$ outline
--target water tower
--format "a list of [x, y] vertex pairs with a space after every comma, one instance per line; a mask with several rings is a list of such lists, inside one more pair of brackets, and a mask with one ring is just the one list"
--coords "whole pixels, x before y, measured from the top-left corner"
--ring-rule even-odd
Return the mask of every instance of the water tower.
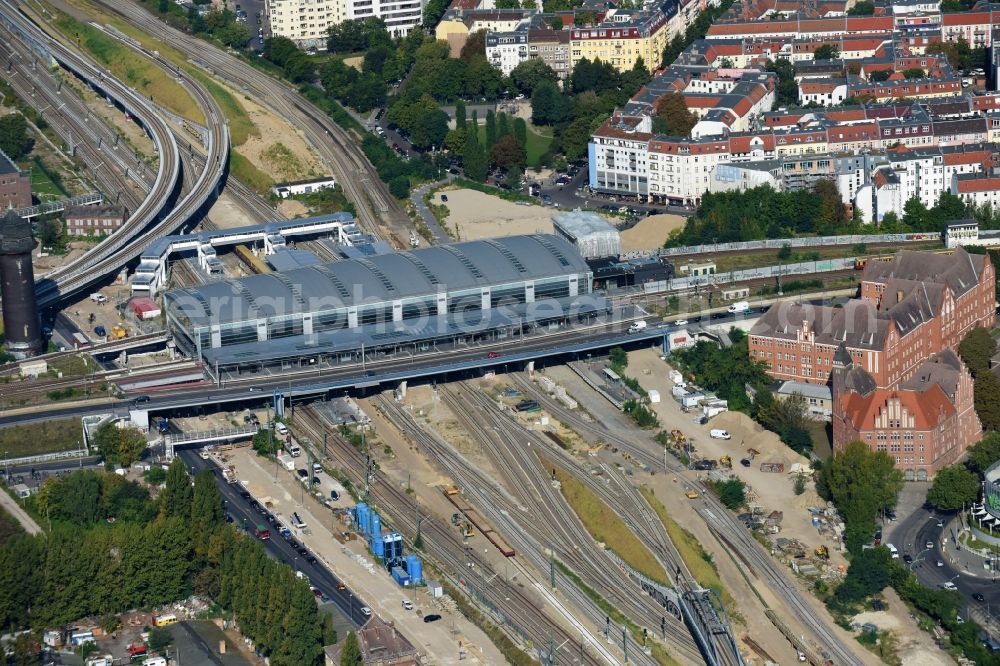
[[31, 253], [36, 246], [29, 221], [17, 215], [13, 209], [8, 209], [0, 220], [0, 298], [2, 302], [2, 313], [7, 350], [18, 359], [30, 357], [40, 352], [42, 348]]

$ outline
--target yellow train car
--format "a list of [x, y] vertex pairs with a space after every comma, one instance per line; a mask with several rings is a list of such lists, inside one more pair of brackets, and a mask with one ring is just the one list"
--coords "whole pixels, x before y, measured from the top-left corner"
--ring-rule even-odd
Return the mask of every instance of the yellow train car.
[[245, 245], [237, 245], [234, 251], [236, 255], [243, 263], [251, 273], [257, 274], [270, 273], [270, 269], [265, 262], [258, 257]]

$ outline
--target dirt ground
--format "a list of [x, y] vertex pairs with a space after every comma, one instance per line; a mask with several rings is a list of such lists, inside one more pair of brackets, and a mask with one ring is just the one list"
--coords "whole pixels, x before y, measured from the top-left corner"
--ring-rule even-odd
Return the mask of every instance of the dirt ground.
[[238, 100], [260, 132], [260, 136], [252, 136], [239, 148], [240, 152], [257, 167], [278, 181], [303, 179], [326, 174], [327, 170], [312, 151], [300, 132], [265, 108], [241, 95]]
[[253, 222], [247, 217], [246, 211], [241, 207], [228, 190], [224, 190], [221, 196], [219, 196], [210, 209], [207, 216], [214, 225], [220, 229], [226, 229], [248, 225]]
[[683, 228], [687, 218], [679, 215], [669, 214], [660, 214], [647, 217], [631, 228], [621, 233], [622, 252], [637, 251], [648, 251], [660, 248], [666, 240], [669, 233], [675, 229]]
[[[694, 423], [695, 414], [684, 414], [679, 404], [672, 398], [670, 391], [672, 385], [667, 375], [671, 368], [660, 358], [657, 350], [645, 349], [629, 353], [628, 374], [638, 380], [644, 389], [657, 389], [661, 394], [661, 403], [651, 405], [666, 429], [678, 428], [695, 441], [697, 458], [719, 459], [723, 455], [731, 456], [733, 464], [732, 473], [746, 483], [765, 515], [776, 509], [784, 512], [780, 533], [774, 536], [800, 540], [809, 550], [821, 545], [827, 545], [831, 551], [831, 566], [847, 565], [844, 555], [834, 549], [835, 543], [828, 537], [822, 536], [812, 524], [808, 507], [814, 506], [825, 507], [825, 503], [816, 493], [813, 482], [809, 481], [805, 492], [799, 496], [794, 495], [791, 468], [796, 463], [808, 467], [808, 459], [796, 453], [780, 442], [776, 434], [765, 430], [741, 412], [726, 412], [715, 417], [704, 426]], [[759, 469], [762, 462], [785, 464], [785, 473], [766, 473]], [[739, 465], [739, 459], [745, 457], [749, 447], [759, 451], [749, 468]], [[732, 435], [730, 440], [712, 439], [709, 434], [711, 429], [725, 429]]]
[[126, 115], [116, 107], [109, 107], [105, 100], [83, 84], [76, 78], [61, 72], [61, 77], [65, 85], [72, 87], [75, 93], [83, 99], [94, 113], [124, 135], [131, 147], [138, 150], [144, 156], [154, 156], [154, 145], [152, 140], [141, 127], [127, 119]]
[[[532, 205], [524, 206], [473, 190], [465, 189], [449, 189], [436, 193], [432, 198], [433, 203], [447, 206], [449, 214], [445, 225], [452, 230], [457, 228], [460, 239], [464, 241], [520, 234], [553, 232], [552, 217], [555, 211], [550, 208]], [[448, 197], [448, 202], [441, 202], [442, 193]]]
[[298, 200], [292, 199], [284, 199], [277, 205], [277, 211], [287, 219], [293, 219], [297, 217], [306, 216], [310, 213], [307, 206]]
[[893, 588], [887, 587], [883, 594], [887, 602], [887, 610], [883, 611], [861, 613], [853, 618], [852, 623], [862, 624], [871, 623], [879, 627], [879, 629], [892, 631], [898, 639], [897, 654], [901, 663], [907, 666], [949, 666], [954, 663], [950, 657], [937, 647], [931, 635], [916, 628], [908, 610]]

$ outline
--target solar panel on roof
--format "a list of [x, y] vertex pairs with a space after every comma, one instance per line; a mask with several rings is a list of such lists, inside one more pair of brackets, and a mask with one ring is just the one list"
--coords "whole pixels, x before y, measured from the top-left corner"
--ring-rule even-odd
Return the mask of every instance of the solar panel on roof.
[[421, 273], [428, 281], [431, 284], [438, 285], [439, 281], [435, 275], [427, 268], [427, 266], [416, 257], [409, 252], [403, 251], [398, 254], [411, 262]]
[[570, 263], [564, 255], [547, 239], [539, 235], [532, 235], [533, 240], [534, 239], [546, 249], [559, 261], [560, 265], [565, 267], [570, 266]]
[[351, 298], [350, 292], [336, 275], [325, 265], [317, 265], [310, 268], [320, 273], [329, 280], [332, 285], [337, 289], [340, 295], [345, 301]]
[[527, 269], [507, 247], [492, 239], [486, 239], [483, 241], [499, 252], [516, 268], [519, 273], [526, 273]]
[[306, 303], [302, 295], [300, 286], [294, 283], [284, 274], [280, 272], [276, 272], [269, 274], [283, 284], [290, 292], [300, 305], [304, 307]]
[[368, 259], [359, 258], [355, 260], [355, 262], [365, 267], [379, 279], [388, 292], [392, 292], [397, 291], [395, 285], [392, 283], [381, 269]]
[[475, 277], [480, 280], [484, 280], [485, 277], [467, 256], [455, 247], [448, 245], [435, 246], [446, 251], [447, 251], [457, 258], [462, 265]]

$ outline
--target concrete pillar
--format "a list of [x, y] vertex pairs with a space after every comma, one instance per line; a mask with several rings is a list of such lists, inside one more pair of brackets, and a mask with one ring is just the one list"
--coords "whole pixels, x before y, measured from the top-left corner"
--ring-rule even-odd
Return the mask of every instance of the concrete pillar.
[[579, 276], [575, 274], [569, 276], [569, 281], [568, 285], [569, 289], [569, 297], [576, 297], [579, 293]]
[[437, 314], [440, 316], [447, 316], [447, 292], [439, 292], [437, 295]]
[[526, 282], [525, 287], [525, 303], [531, 303], [535, 302], [535, 287], [534, 282]]
[[527, 365], [527, 369], [529, 376], [533, 376], [534, 374], [534, 361], [532, 360], [533, 361], [529, 361]]
[[400, 399], [405, 398], [407, 389], [407, 381], [403, 379], [400, 383], [398, 390], [398, 392]]
[[304, 314], [302, 319], [303, 331], [303, 335], [309, 335], [313, 334], [313, 317], [311, 313], [307, 314]]
[[402, 302], [397, 300], [392, 302], [392, 322], [401, 322], [403, 319], [403, 309]]
[[268, 331], [266, 318], [261, 320], [257, 320], [256, 325], [258, 341], [262, 342], [268, 340]]
[[358, 328], [358, 312], [356, 307], [352, 307], [348, 309], [348, 328]]
[[210, 335], [211, 345], [212, 349], [221, 347], [221, 329], [219, 325], [212, 325], [210, 331]]
[[491, 307], [491, 289], [488, 287], [481, 289], [481, 309], [484, 311], [488, 311]]

